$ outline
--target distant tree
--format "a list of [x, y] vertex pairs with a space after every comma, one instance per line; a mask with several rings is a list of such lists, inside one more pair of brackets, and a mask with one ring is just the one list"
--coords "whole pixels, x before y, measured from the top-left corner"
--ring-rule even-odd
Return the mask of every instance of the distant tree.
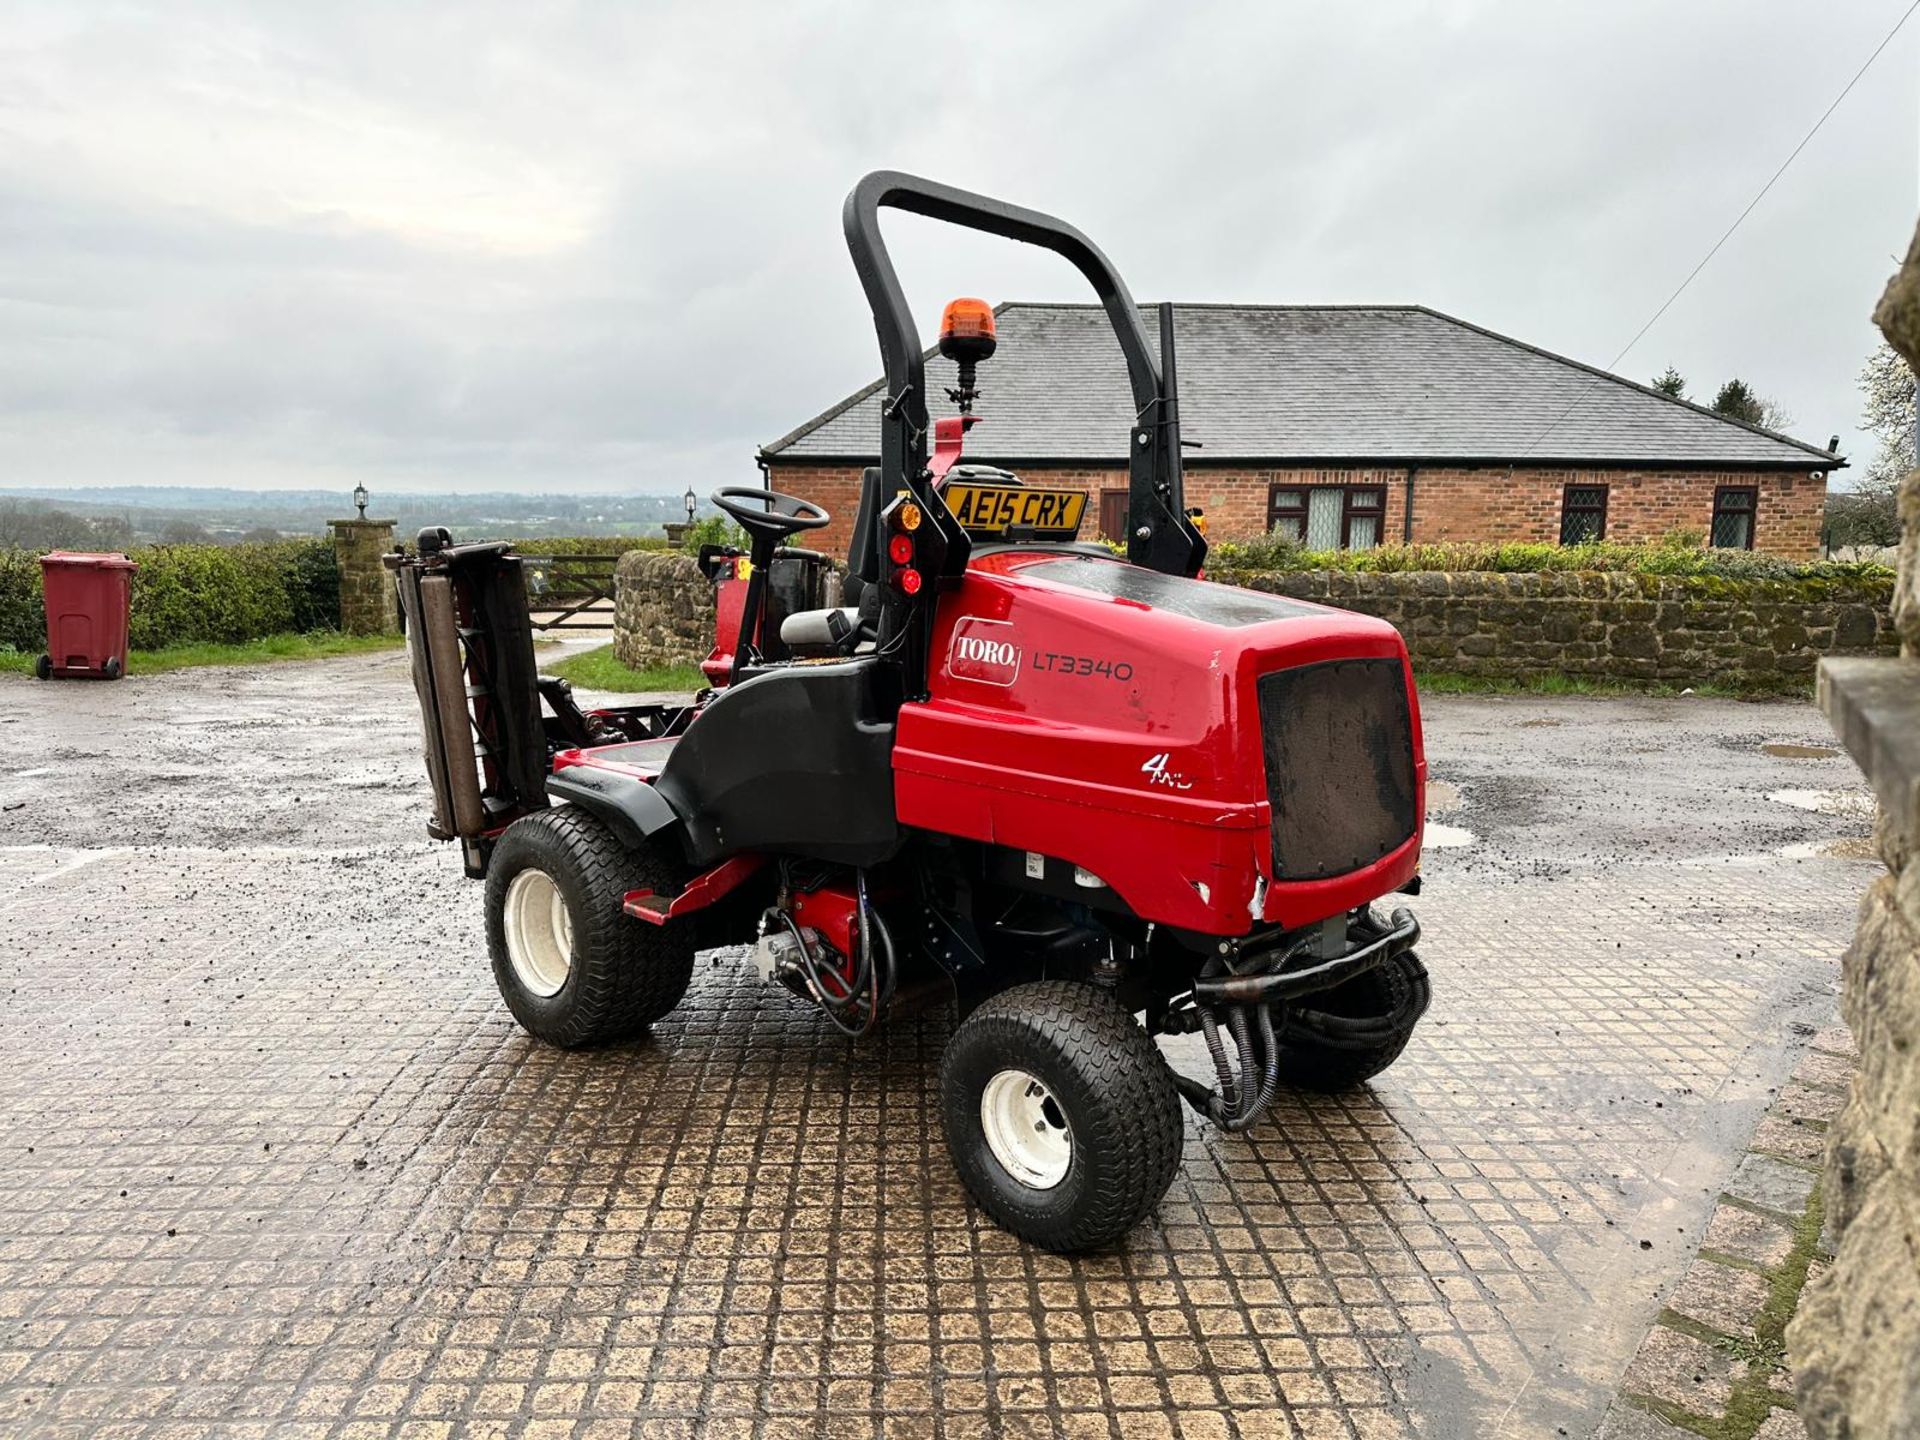
[[240, 543], [275, 543], [285, 538], [283, 532], [275, 527], [264, 525], [256, 525], [244, 531], [239, 538]]
[[1883, 342], [1864, 364], [1858, 381], [1863, 397], [1863, 427], [1878, 440], [1877, 451], [1863, 472], [1848, 489], [1830, 489], [1827, 503], [1825, 533], [1829, 547], [1896, 545], [1902, 531], [1897, 514], [1897, 489], [1902, 478], [1915, 467], [1915, 395], [1913, 374], [1904, 359]]
[[160, 531], [160, 542], [166, 544], [181, 544], [208, 543], [212, 538], [205, 527], [195, 522], [183, 519], [174, 519], [167, 522]]
[[1865, 473], [1859, 489], [1864, 490], [1871, 484], [1881, 484], [1890, 494], [1897, 481], [1915, 467], [1915, 380], [1905, 360], [1883, 341], [1865, 363], [1858, 382], [1863, 396], [1863, 426], [1878, 441], [1878, 451]]
[[1793, 423], [1792, 416], [1777, 403], [1761, 395], [1745, 382], [1736, 377], [1728, 380], [1719, 390], [1711, 407], [1714, 412], [1728, 418], [1769, 429], [1780, 430]]
[[1652, 388], [1672, 398], [1683, 400], [1687, 399], [1685, 378], [1671, 364], [1663, 373], [1652, 380]]
[[39, 502], [0, 497], [0, 549], [45, 550], [49, 549], [102, 550], [125, 549], [133, 540], [131, 528], [122, 517], [80, 515]]

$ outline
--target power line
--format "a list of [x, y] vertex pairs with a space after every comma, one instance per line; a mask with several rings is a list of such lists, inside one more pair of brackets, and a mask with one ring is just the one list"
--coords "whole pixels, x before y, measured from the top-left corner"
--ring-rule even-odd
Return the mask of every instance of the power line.
[[[1914, 0], [1834, 99], [1726, 230], [1682, 281], [1604, 369], [1611, 373], [1686, 290], [1755, 209], [1875, 62], [1920, 6], [1920, 0]], [[1603, 377], [1597, 375], [1522, 453], [1523, 460], [1582, 404]]]

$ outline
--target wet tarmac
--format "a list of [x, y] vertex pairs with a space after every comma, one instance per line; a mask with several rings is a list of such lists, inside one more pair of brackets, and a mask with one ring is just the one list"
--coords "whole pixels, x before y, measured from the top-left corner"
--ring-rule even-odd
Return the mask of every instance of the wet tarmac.
[[704, 958], [689, 1000], [642, 1043], [585, 1055], [541, 1050], [516, 1030], [494, 993], [479, 931], [479, 891], [421, 830], [423, 788], [404, 662], [388, 654], [306, 665], [188, 672], [100, 685], [0, 681], [0, 1433], [55, 1436], [638, 1435], [1582, 1435], [1592, 1431], [1768, 1099], [1833, 1008], [1837, 960], [1867, 878], [1865, 793], [1811, 706], [1707, 700], [1433, 697], [1424, 704], [1437, 824], [1420, 910], [1436, 1003], [1404, 1059], [1365, 1093], [1334, 1099], [1289, 1094], [1249, 1137], [1226, 1137], [1188, 1116], [1185, 1165], [1159, 1215], [1116, 1253], [1068, 1261], [1027, 1250], [973, 1209], [946, 1164], [929, 1087], [948, 1021], [933, 1014], [852, 1046], [725, 951]]

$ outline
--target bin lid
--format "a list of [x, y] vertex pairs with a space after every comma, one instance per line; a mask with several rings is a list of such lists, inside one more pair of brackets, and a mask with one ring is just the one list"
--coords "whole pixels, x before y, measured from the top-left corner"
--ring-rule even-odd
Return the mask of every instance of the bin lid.
[[43, 567], [86, 567], [133, 570], [139, 567], [123, 553], [100, 553], [52, 551], [40, 556]]

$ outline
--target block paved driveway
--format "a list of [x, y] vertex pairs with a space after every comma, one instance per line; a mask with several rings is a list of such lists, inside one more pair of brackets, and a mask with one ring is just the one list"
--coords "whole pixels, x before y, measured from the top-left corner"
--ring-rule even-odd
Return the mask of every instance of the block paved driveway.
[[1156, 1220], [1115, 1253], [1068, 1261], [1028, 1249], [985, 1221], [951, 1174], [938, 1131], [933, 1079], [948, 1020], [935, 1014], [850, 1045], [727, 951], [704, 957], [689, 1001], [640, 1044], [570, 1055], [532, 1045], [498, 1004], [484, 956], [478, 891], [424, 835], [413, 704], [397, 654], [298, 666], [197, 672], [97, 686], [0, 680], [0, 1434], [46, 1436], [1429, 1436], [1587, 1434], [1696, 1242], [1711, 1200], [1812, 1027], [1831, 1020], [1836, 963], [1866, 879], [1864, 798], [1843, 758], [1762, 750], [1831, 743], [1811, 707], [1684, 700], [1434, 698], [1426, 706], [1439, 821], [1421, 911], [1436, 1004], [1403, 1060], [1368, 1092], [1334, 1100], [1289, 1094], [1248, 1138], [1226, 1137], [1188, 1115], [1185, 1164]]

